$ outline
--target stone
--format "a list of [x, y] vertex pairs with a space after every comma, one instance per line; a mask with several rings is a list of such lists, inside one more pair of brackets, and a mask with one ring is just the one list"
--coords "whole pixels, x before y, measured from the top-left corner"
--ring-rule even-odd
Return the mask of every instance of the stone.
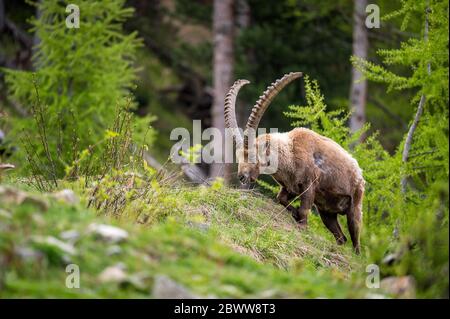
[[382, 294], [373, 293], [369, 293], [365, 295], [365, 299], [388, 299], [388, 297]]
[[382, 259], [383, 264], [389, 265], [393, 265], [399, 258], [398, 254], [392, 253], [384, 257], [383, 261]]
[[19, 246], [14, 248], [14, 254], [24, 261], [32, 261], [39, 260], [43, 258], [43, 254], [39, 251], [31, 248], [23, 246]]
[[267, 289], [269, 290], [265, 290], [258, 293], [257, 296], [258, 299], [268, 299], [275, 298], [279, 297], [280, 293], [277, 289]]
[[59, 236], [61, 239], [70, 243], [73, 244], [80, 238], [80, 234], [78, 231], [74, 230], [66, 230], [68, 231], [61, 232]]
[[380, 283], [380, 289], [386, 293], [393, 295], [398, 298], [407, 299], [415, 298], [415, 279], [411, 276], [404, 276], [396, 277], [392, 276], [383, 279]]
[[197, 222], [189, 221], [188, 220], [187, 225], [190, 227], [198, 230], [203, 232], [207, 232], [209, 230], [210, 226], [209, 224]]
[[51, 236], [46, 236], [48, 237], [35, 237], [34, 240], [35, 242], [55, 247], [61, 251], [62, 252], [68, 255], [75, 255], [76, 253], [76, 249], [70, 244], [64, 242], [56, 238]]
[[94, 223], [88, 226], [88, 231], [93, 233], [100, 237], [102, 239], [107, 241], [111, 243], [117, 243], [125, 240], [129, 237], [128, 232], [120, 228], [114, 226], [103, 224], [98, 224]]
[[8, 204], [12, 204], [19, 205], [28, 203], [33, 205], [37, 207], [41, 210], [44, 211], [48, 210], [49, 206], [48, 202], [43, 198], [32, 195], [27, 193], [20, 190], [9, 187], [0, 186], [0, 201]]
[[128, 277], [128, 276], [125, 271], [123, 265], [119, 264], [116, 264], [116, 265], [105, 268], [100, 274], [98, 278], [100, 282], [105, 283], [122, 283], [127, 281]]
[[199, 297], [192, 293], [183, 286], [168, 277], [164, 275], [157, 275], [155, 278], [152, 292], [153, 298], [160, 299], [196, 299]]
[[67, 204], [71, 205], [75, 205], [79, 203], [79, 200], [76, 194], [70, 189], [64, 189], [62, 190], [52, 194], [51, 196], [56, 199]]

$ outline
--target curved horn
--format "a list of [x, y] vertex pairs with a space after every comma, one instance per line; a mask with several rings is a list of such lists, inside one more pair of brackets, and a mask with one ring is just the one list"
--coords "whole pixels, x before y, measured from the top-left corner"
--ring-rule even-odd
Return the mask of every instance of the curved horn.
[[[237, 123], [235, 109], [236, 100], [238, 93], [242, 86], [251, 83], [247, 80], [237, 80], [232, 86], [227, 94], [225, 98], [224, 112], [225, 120], [225, 124], [226, 128], [230, 128], [236, 130], [236, 133], [239, 129]], [[242, 146], [243, 142], [243, 138], [241, 134], [236, 134], [236, 143], [237, 147]]]
[[272, 101], [283, 88], [289, 83], [303, 75], [301, 72], [292, 72], [285, 75], [280, 79], [277, 80], [267, 87], [266, 91], [259, 98], [255, 105], [253, 106], [252, 111], [247, 122], [246, 129], [251, 128], [256, 130], [263, 115], [265, 111]]

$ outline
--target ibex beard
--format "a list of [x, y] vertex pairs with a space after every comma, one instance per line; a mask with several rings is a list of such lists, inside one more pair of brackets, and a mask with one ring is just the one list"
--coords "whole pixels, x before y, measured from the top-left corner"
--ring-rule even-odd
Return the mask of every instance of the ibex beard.
[[[275, 96], [289, 83], [303, 75], [299, 72], [293, 72], [286, 75], [269, 86], [253, 107], [252, 111], [243, 134], [234, 135], [236, 144], [236, 155], [238, 162], [238, 177], [241, 183], [254, 182], [260, 174], [270, 174], [281, 187], [280, 191], [277, 196], [278, 201], [289, 211], [301, 227], [306, 227], [309, 210], [315, 205], [324, 224], [334, 236], [338, 244], [344, 244], [347, 240], [339, 224], [338, 215], [346, 215], [347, 219], [348, 230], [356, 253], [360, 254], [360, 232], [362, 224], [362, 204], [365, 182], [357, 161], [344, 149], [337, 143], [306, 128], [297, 128], [285, 133], [275, 133], [259, 135], [253, 144], [249, 138], [257, 128], [263, 114]], [[246, 80], [237, 80], [230, 89], [225, 100], [225, 122], [227, 127], [238, 132], [235, 110], [236, 97], [241, 87], [250, 82]], [[291, 205], [296, 198], [300, 198], [300, 205], [297, 209]], [[270, 162], [277, 159], [276, 165]]]

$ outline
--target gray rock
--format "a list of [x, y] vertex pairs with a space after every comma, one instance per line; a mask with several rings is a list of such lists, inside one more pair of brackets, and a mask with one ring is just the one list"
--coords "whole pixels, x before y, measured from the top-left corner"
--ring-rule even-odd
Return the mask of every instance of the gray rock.
[[95, 234], [101, 238], [102, 239], [107, 241], [111, 243], [117, 243], [125, 240], [129, 237], [128, 232], [120, 228], [114, 226], [103, 224], [98, 224], [94, 223], [88, 226], [88, 231]]
[[383, 279], [380, 283], [380, 289], [386, 293], [396, 296], [397, 298], [401, 298], [408, 299], [415, 298], [415, 291], [416, 291], [414, 278], [411, 276], [402, 276], [396, 277], [392, 276]]
[[34, 240], [35, 242], [52, 246], [58, 249], [62, 252], [68, 255], [75, 255], [76, 253], [76, 249], [70, 244], [64, 242], [56, 238], [51, 236], [46, 236], [48, 237], [35, 237]]
[[14, 204], [18, 205], [27, 203], [35, 206], [39, 208], [40, 210], [44, 211], [48, 210], [49, 206], [47, 201], [43, 198], [32, 195], [17, 189], [12, 188], [10, 187], [0, 186], [0, 202], [2, 202], [10, 204]]
[[399, 259], [399, 255], [395, 253], [390, 253], [392, 254], [389, 254], [382, 260], [383, 264], [390, 265], [394, 264]]
[[19, 246], [14, 248], [14, 254], [24, 261], [34, 261], [42, 259], [44, 255], [39, 251], [31, 248], [23, 246]]
[[51, 195], [54, 198], [60, 201], [71, 205], [75, 205], [79, 203], [79, 200], [76, 194], [70, 189], [64, 189], [62, 190], [57, 192]]
[[373, 293], [369, 293], [365, 295], [365, 298], [368, 299], [389, 299], [388, 297], [382, 294]]
[[123, 265], [116, 264], [118, 265], [116, 265], [105, 268], [98, 277], [99, 281], [102, 283], [122, 283], [127, 281], [128, 277], [128, 276], [125, 271]]
[[80, 234], [78, 231], [74, 230], [66, 230], [68, 231], [61, 232], [59, 236], [61, 239], [70, 243], [73, 244], [80, 238]]
[[196, 222], [188, 221], [187, 224], [189, 226], [192, 228], [197, 229], [203, 232], [207, 232], [209, 230], [210, 226], [209, 224]]
[[164, 275], [156, 275], [152, 292], [153, 297], [157, 299], [196, 299], [199, 297], [192, 293], [183, 286], [174, 281], [168, 277]]
[[122, 254], [122, 248], [120, 246], [116, 245], [113, 245], [108, 247], [106, 252], [108, 256], [119, 255], [121, 252]]
[[276, 298], [280, 295], [280, 292], [276, 289], [270, 289], [262, 291], [257, 294], [257, 298], [261, 299], [265, 299]]

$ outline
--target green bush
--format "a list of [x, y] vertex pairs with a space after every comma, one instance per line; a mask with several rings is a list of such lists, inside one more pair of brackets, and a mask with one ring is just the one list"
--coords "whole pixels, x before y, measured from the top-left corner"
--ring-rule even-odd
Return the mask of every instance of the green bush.
[[[38, 169], [44, 176], [56, 179], [64, 176], [67, 167], [79, 159], [86, 150], [98, 152], [104, 148], [107, 143], [98, 143], [105, 138], [105, 130], [113, 126], [118, 117], [115, 109], [127, 108], [129, 112], [134, 106], [134, 102], [126, 99], [133, 86], [137, 69], [133, 66], [137, 48], [141, 45], [135, 33], [125, 34], [122, 29], [123, 22], [132, 15], [133, 9], [124, 7], [124, 0], [82, 1], [76, 2], [80, 9], [80, 28], [67, 28], [65, 24], [67, 3], [55, 0], [38, 2], [39, 17], [30, 19], [39, 42], [33, 57], [36, 73], [22, 71], [6, 70], [6, 80], [10, 95], [24, 106], [34, 117], [14, 119], [12, 136], [20, 137], [24, 142], [22, 156], [27, 152], [28, 164], [24, 168], [29, 172]], [[138, 121], [132, 120], [141, 140], [146, 133], [149, 141], [154, 131], [145, 129], [154, 118], [148, 117]]]

